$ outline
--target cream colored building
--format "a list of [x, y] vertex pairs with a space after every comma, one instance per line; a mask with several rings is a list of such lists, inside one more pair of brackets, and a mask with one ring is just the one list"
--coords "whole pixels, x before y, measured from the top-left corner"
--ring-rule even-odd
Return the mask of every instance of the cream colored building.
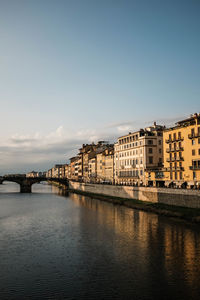
[[34, 171], [32, 171], [28, 173], [27, 172], [26, 177], [30, 177], [28, 178], [32, 177], [30, 178], [38, 177], [38, 172]]
[[124, 136], [120, 137], [115, 145], [114, 152], [114, 178], [116, 184], [130, 184], [147, 185], [145, 171], [157, 168], [162, 167], [163, 161], [163, 131], [164, 127], [154, 123], [154, 125], [138, 131], [128, 134]]

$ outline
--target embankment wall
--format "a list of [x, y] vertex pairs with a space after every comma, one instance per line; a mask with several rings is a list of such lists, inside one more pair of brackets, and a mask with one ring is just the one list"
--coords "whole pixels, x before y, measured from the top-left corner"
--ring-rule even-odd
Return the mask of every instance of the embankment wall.
[[99, 194], [104, 195], [128, 199], [132, 199], [154, 203], [159, 203], [171, 205], [175, 206], [179, 206], [191, 208], [200, 208], [200, 191], [196, 190], [176, 189], [165, 188], [143, 187], [119, 186], [97, 184], [81, 183], [77, 182], [69, 181], [69, 189], [86, 192], [87, 193]]

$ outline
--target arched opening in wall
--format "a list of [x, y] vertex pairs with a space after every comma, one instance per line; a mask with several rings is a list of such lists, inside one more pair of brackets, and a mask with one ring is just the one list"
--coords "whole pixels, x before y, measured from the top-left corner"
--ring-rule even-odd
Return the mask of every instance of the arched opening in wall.
[[156, 181], [156, 187], [164, 187], [165, 186], [165, 182], [163, 181]]
[[174, 182], [171, 182], [168, 187], [170, 188], [174, 188], [175, 186]]
[[52, 185], [48, 184], [47, 181], [42, 181], [39, 183], [34, 183], [32, 186], [32, 193], [52, 193]]
[[181, 185], [181, 189], [182, 188], [186, 189], [187, 187], [187, 182], [185, 182]]
[[20, 185], [17, 183], [9, 181], [3, 181], [2, 185], [1, 183], [0, 186], [0, 193], [16, 193], [20, 192]]

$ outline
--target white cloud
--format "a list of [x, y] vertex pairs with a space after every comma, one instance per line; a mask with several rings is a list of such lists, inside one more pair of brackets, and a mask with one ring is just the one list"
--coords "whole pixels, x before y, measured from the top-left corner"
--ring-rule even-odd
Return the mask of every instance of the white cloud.
[[[20, 135], [19, 133], [14, 134], [6, 139], [1, 139], [0, 148], [0, 175], [5, 173], [20, 172], [20, 173], [29, 171], [33, 169], [38, 170], [46, 170], [56, 163], [64, 163], [71, 157], [75, 155], [82, 144], [85, 143], [97, 142], [99, 140], [104, 140], [112, 142], [116, 141], [118, 137], [143, 127], [145, 127], [153, 123], [152, 121], [140, 121], [131, 121], [109, 124], [100, 128], [82, 129], [76, 132], [70, 129], [66, 129], [61, 125], [55, 130], [45, 135], [40, 132], [37, 132], [33, 134]], [[169, 125], [182, 118], [172, 118], [174, 117], [163, 120], [157, 120], [158, 123]]]
[[46, 170], [56, 163], [62, 163], [67, 162], [67, 160], [78, 152], [78, 150], [83, 143], [88, 143], [95, 142], [103, 137], [103, 133], [97, 134], [97, 129], [88, 129], [75, 132], [71, 130], [66, 130], [60, 125], [56, 130], [44, 135], [42, 133], [38, 132], [34, 134], [21, 135], [18, 133], [13, 135], [7, 139], [1, 140], [0, 149], [0, 174], [17, 172], [23, 173], [33, 169], [38, 170]]

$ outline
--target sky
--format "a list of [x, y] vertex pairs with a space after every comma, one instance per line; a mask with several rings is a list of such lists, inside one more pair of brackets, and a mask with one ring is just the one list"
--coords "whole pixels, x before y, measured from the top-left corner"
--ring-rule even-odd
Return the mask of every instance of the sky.
[[200, 0], [194, 0], [37, 0], [0, 0], [0, 174], [24, 172], [49, 169], [56, 163], [65, 163], [71, 156], [75, 155], [82, 144], [100, 140], [116, 141], [117, 137], [127, 133], [149, 125], [155, 121], [168, 126], [173, 125], [176, 121], [200, 110]]

